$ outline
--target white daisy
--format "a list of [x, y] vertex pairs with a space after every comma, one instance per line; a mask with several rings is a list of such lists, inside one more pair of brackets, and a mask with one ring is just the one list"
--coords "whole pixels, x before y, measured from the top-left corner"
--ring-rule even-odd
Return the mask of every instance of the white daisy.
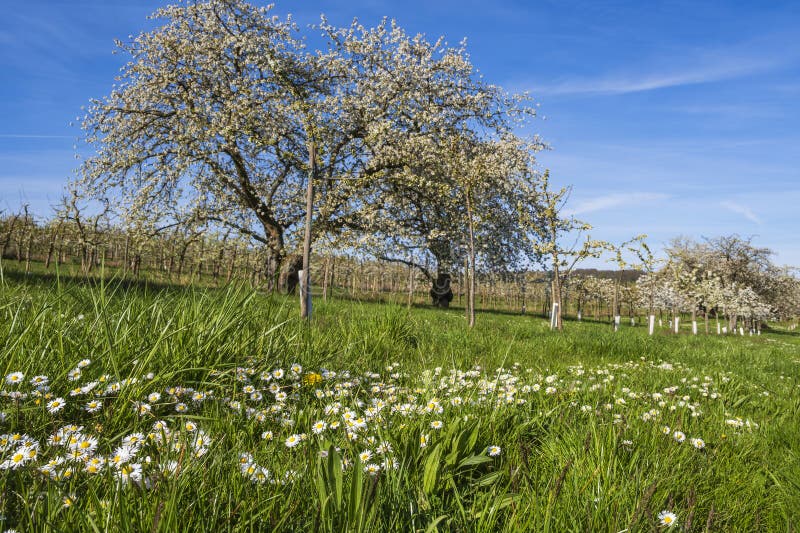
[[670, 511], [662, 510], [658, 515], [658, 519], [660, 520], [660, 524], [667, 527], [671, 527], [676, 524], [677, 518], [676, 514]]
[[694, 447], [699, 450], [703, 449], [705, 446], [705, 442], [700, 438], [692, 438], [690, 441], [693, 447]]
[[6, 375], [6, 381], [8, 384], [15, 385], [21, 383], [24, 379], [24, 374], [21, 372], [14, 372]]
[[66, 403], [64, 399], [59, 397], [47, 403], [47, 408], [49, 413], [53, 414], [60, 411], [65, 407]]

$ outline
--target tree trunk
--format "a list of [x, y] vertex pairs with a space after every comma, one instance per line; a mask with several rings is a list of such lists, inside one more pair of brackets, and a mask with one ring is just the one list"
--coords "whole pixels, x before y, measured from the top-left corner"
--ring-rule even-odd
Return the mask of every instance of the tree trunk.
[[[408, 289], [407, 308], [411, 309], [413, 301], [414, 289], [414, 268], [410, 263], [409, 266]], [[411, 257], [408, 262], [411, 263]]]
[[51, 233], [48, 249], [45, 262], [45, 268], [49, 270], [52, 259], [53, 254], [55, 250], [55, 245], [60, 235], [61, 224], [60, 222], [56, 227]]
[[128, 265], [129, 257], [129, 241], [130, 237], [126, 233], [123, 255], [123, 278], [127, 275], [129, 264]]
[[19, 217], [18, 215], [14, 215], [12, 218], [5, 236], [4, 235], [2, 250], [0, 250], [0, 256], [5, 257], [6, 255], [13, 236], [14, 228], [17, 222]]
[[328, 298], [328, 280], [330, 265], [330, 258], [326, 257], [324, 263], [324, 268], [322, 284], [322, 293], [323, 301], [327, 302]]
[[53, 238], [52, 237], [48, 246], [48, 249], [45, 261], [45, 269], [49, 270], [55, 246], [55, 239]]
[[471, 294], [468, 287], [469, 283], [469, 255], [464, 257], [463, 272], [461, 276], [460, 292], [463, 296], [465, 312], [465, 318], [469, 324], [470, 314], [470, 297], [474, 298], [474, 293]]
[[563, 330], [562, 316], [561, 305], [562, 301], [560, 272], [559, 271], [558, 264], [555, 260], [554, 263], [552, 285], [552, 303], [557, 306], [554, 327], [559, 331]]
[[230, 259], [226, 276], [226, 284], [229, 284], [231, 282], [233, 274], [235, 267], [236, 257], [237, 259], [238, 246], [234, 246], [231, 259]]
[[181, 249], [178, 259], [177, 281], [180, 285], [184, 266], [186, 254], [189, 246], [188, 241]]
[[303, 248], [302, 265], [303, 273], [300, 282], [301, 318], [311, 319], [310, 269], [311, 239], [312, 232], [311, 228], [313, 216], [314, 188], [314, 184], [317, 172], [316, 147], [315, 142], [312, 138], [309, 143], [308, 149], [309, 153], [309, 173], [307, 181], [305, 222]]
[[283, 265], [280, 276], [280, 289], [286, 291], [286, 294], [294, 294], [300, 282], [299, 272], [302, 270], [302, 256], [296, 255], [291, 255], [286, 258]]
[[30, 272], [31, 260], [32, 236], [33, 234], [33, 227], [30, 233], [26, 242], [25, 261], [25, 273], [27, 274]]
[[215, 286], [218, 286], [218, 281], [226, 248], [226, 242], [228, 238], [228, 233], [224, 237], [214, 263], [212, 275]]
[[472, 215], [471, 193], [468, 187], [466, 197], [466, 203], [468, 219], [469, 237], [469, 262], [468, 291], [469, 295], [467, 301], [467, 311], [468, 325], [470, 328], [474, 327], [475, 321], [474, 295], [475, 291], [475, 272], [476, 262], [474, 242], [474, 223]]
[[443, 308], [449, 308], [449, 305], [453, 298], [453, 293], [451, 287], [451, 275], [440, 270], [438, 270], [436, 279], [432, 281], [432, 286], [429, 293], [432, 300], [432, 304], [436, 307]]

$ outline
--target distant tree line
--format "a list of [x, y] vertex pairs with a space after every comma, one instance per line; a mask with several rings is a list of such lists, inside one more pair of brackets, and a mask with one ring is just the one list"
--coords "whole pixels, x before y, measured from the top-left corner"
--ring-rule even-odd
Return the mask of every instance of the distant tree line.
[[[666, 249], [666, 260], [651, 262], [649, 271], [642, 266], [620, 270], [576, 269], [563, 282], [562, 306], [565, 316], [579, 320], [607, 321], [613, 324], [616, 317], [623, 316], [630, 325], [645, 325], [650, 314], [672, 331], [675, 318], [686, 317], [696, 324], [701, 319], [701, 332], [716, 333], [717, 328], [736, 333], [737, 326], [757, 332], [767, 320], [791, 320], [800, 316], [800, 283], [793, 268], [775, 266], [770, 260], [772, 251], [753, 245], [752, 240], [733, 235], [700, 242], [678, 238]], [[269, 288], [268, 273], [263, 270], [263, 250], [233, 233], [186, 233], [178, 227], [149, 236], [134, 234], [112, 225], [107, 211], [84, 216], [74, 206], [47, 220], [37, 220], [25, 206], [12, 213], [0, 213], [0, 247], [3, 259], [20, 272], [53, 272], [56, 268], [89, 276], [99, 276], [101, 267], [107, 276], [181, 284], [192, 283], [217, 286], [243, 282], [260, 289]], [[319, 247], [311, 274], [315, 294], [327, 300], [330, 296], [391, 302], [404, 305], [433, 304], [427, 279], [415, 267], [360, 254], [347, 254]], [[518, 271], [482, 270], [476, 274], [476, 308], [481, 309], [547, 315], [553, 305], [552, 271], [531, 269]], [[468, 278], [462, 268], [453, 272], [453, 304], [466, 307]], [[296, 290], [297, 279], [288, 265], [279, 277], [278, 288], [286, 293]], [[298, 260], [298, 255], [290, 255], [287, 264]]]

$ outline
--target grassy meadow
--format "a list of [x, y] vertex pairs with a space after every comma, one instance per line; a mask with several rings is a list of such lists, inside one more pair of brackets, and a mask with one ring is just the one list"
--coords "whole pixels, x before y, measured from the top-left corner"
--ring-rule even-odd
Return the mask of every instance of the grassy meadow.
[[144, 287], [96, 280], [89, 283], [37, 276], [12, 276], [7, 272], [0, 286], [0, 531], [603, 531], [797, 531], [800, 519], [800, 335], [775, 329], [756, 337], [670, 335], [665, 330], [650, 338], [643, 326], [613, 332], [607, 323], [566, 322], [564, 334], [550, 332], [543, 317], [482, 312], [473, 331], [467, 328], [460, 308], [447, 311], [340, 300], [315, 301], [311, 325], [300, 322], [295, 299], [261, 294], [246, 288]]

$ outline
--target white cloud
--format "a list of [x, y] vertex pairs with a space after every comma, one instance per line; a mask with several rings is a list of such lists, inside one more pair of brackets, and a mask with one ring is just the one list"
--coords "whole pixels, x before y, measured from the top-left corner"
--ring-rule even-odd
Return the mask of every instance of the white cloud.
[[[524, 86], [535, 95], [608, 95], [634, 93], [681, 86], [694, 85], [729, 80], [761, 73], [787, 65], [795, 64], [800, 56], [794, 45], [794, 37], [778, 32], [726, 46], [706, 49], [688, 48], [673, 51], [668, 55], [655, 56], [643, 55], [638, 59], [593, 75], [556, 80], [549, 83], [538, 83], [534, 80], [525, 80]], [[520, 83], [511, 83], [516, 89]]]
[[761, 224], [761, 221], [757, 215], [753, 211], [750, 207], [731, 201], [722, 201], [719, 205], [724, 208], [735, 213], [739, 214], [743, 216], [748, 220], [756, 224]]
[[534, 93], [556, 95], [593, 94], [623, 94], [647, 91], [665, 88], [722, 81], [762, 72], [778, 65], [779, 61], [774, 58], [750, 58], [733, 57], [701, 61], [699, 64], [667, 68], [657, 71], [611, 74], [597, 77], [568, 80], [551, 85], [541, 85], [535, 88]]
[[601, 196], [588, 200], [579, 203], [574, 207], [566, 209], [566, 214], [571, 215], [578, 215], [618, 207], [629, 207], [648, 202], [653, 202], [667, 199], [671, 196], [661, 193], [634, 192], [636, 193], [617, 193]]

